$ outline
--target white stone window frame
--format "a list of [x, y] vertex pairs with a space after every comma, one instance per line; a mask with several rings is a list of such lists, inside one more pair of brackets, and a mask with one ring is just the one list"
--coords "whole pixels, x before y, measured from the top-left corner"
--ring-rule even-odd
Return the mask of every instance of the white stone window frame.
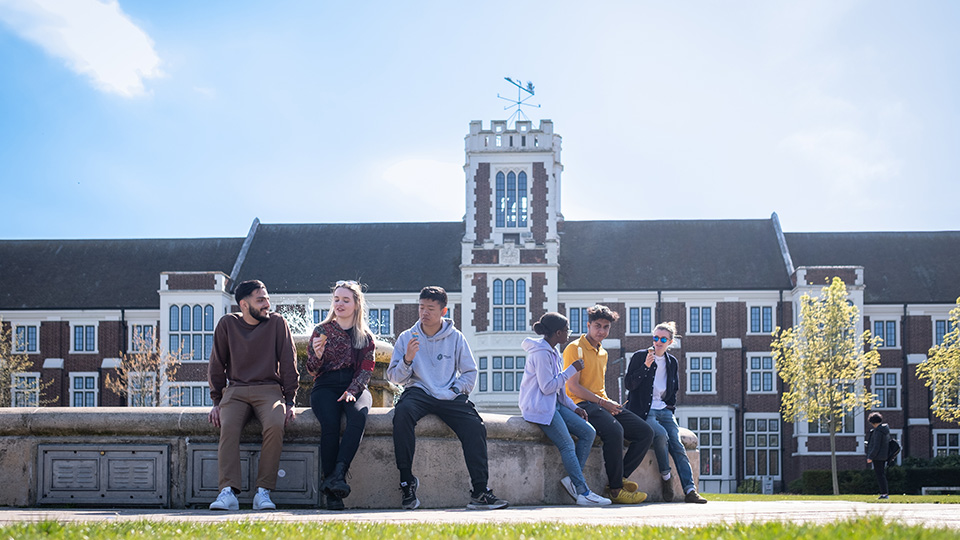
[[[896, 377], [895, 393], [897, 403], [893, 406], [876, 407], [875, 410], [900, 410], [901, 396], [902, 387], [901, 374], [901, 370], [897, 368], [879, 368], [871, 378], [871, 392], [876, 394], [876, 381], [875, 376], [878, 374], [883, 374], [885, 379], [887, 374], [894, 374]], [[885, 384], [881, 388], [889, 388], [891, 387]]]
[[[691, 352], [685, 354], [686, 368], [685, 372], [686, 384], [685, 395], [717, 395], [717, 352]], [[711, 390], [707, 391], [700, 390], [696, 391], [691, 391], [691, 376], [695, 373], [702, 374], [707, 373], [711, 373]], [[703, 358], [711, 358], [711, 370], [706, 370], [699, 368], [695, 371], [690, 367], [692, 358], [700, 358], [702, 363]], [[702, 387], [702, 378], [701, 380], [701, 389]]]
[[944, 329], [944, 336], [951, 331], [951, 320], [948, 315], [944, 316], [938, 316], [932, 317], [932, 342], [934, 347], [939, 345], [937, 338], [937, 323], [943, 323]]
[[[889, 317], [871, 317], [870, 324], [871, 337], [877, 335], [875, 331], [877, 322], [883, 323], [884, 334], [883, 336], [883, 343], [877, 349], [884, 349], [895, 350], [901, 348], [901, 331], [900, 327], [901, 325], [899, 317], [895, 318]], [[888, 345], [887, 332], [890, 322], [893, 322], [895, 345]]]
[[[903, 441], [903, 434], [902, 429], [892, 429], [891, 427], [890, 432], [891, 438], [898, 441], [902, 447]], [[897, 456], [895, 461], [897, 465], [902, 465], [903, 452], [899, 452]]]
[[[716, 302], [696, 302], [694, 303], [687, 303], [686, 308], [687, 321], [686, 336], [716, 336]], [[691, 331], [692, 311], [694, 308], [702, 310], [702, 308], [710, 308], [710, 320], [711, 328], [710, 332], [702, 332], [702, 311], [699, 312], [698, 321], [700, 322], [699, 331], [695, 332]]]
[[[582, 334], [588, 333], [588, 326], [589, 326], [587, 310], [595, 304], [578, 304], [574, 303], [565, 305], [566, 312], [566, 316], [570, 325], [570, 335], [571, 339], [576, 339]], [[579, 327], [575, 329], [573, 326], [573, 319], [571, 313], [573, 309], [581, 310], [578, 312], [579, 320]]]
[[158, 344], [159, 332], [159, 328], [156, 320], [147, 320], [131, 319], [127, 321], [127, 352], [130, 353], [151, 352], [149, 351], [134, 350], [136, 331], [136, 327], [152, 327], [152, 336], [155, 349]]
[[[69, 407], [98, 407], [100, 394], [99, 389], [99, 372], [71, 372], [69, 375]], [[75, 399], [77, 393], [87, 394], [89, 393], [93, 395], [93, 405], [75, 405]], [[76, 379], [88, 379], [93, 377], [93, 388], [89, 389], [85, 387], [78, 390], [75, 386]]]
[[[651, 335], [657, 323], [655, 319], [655, 306], [652, 304], [629, 304], [626, 308], [626, 330], [625, 335], [630, 336], [636, 336]], [[645, 331], [643, 327], [643, 309], [650, 309], [650, 328]], [[638, 332], [631, 331], [631, 309], [637, 309], [637, 324]]]
[[[735, 442], [736, 414], [733, 407], [718, 407], [680, 406], [675, 413], [680, 426], [689, 428], [689, 418], [710, 418], [719, 417], [721, 421], [721, 443], [719, 447], [721, 451], [721, 470], [718, 474], [711, 466], [711, 475], [701, 475], [700, 485], [702, 489], [706, 480], [711, 481], [722, 480], [735, 481], [736, 469], [734, 460], [737, 453]], [[691, 429], [696, 435], [700, 436], [699, 430]], [[703, 458], [702, 449], [701, 450], [701, 461]], [[714, 429], [709, 432], [714, 434]]]
[[[754, 395], [764, 395], [777, 394], [777, 371], [774, 356], [772, 352], [748, 352], [746, 363], [746, 386], [745, 390], [747, 394]], [[762, 390], [763, 374], [768, 372], [772, 373], [772, 389], [768, 391]], [[756, 391], [752, 390], [752, 374], [756, 372], [761, 373], [761, 390]], [[762, 367], [762, 358], [770, 358], [772, 363], [771, 369], [767, 370]], [[755, 371], [752, 367], [752, 358], [761, 358], [761, 367]]]
[[[99, 354], [99, 326], [100, 320], [89, 320], [78, 319], [70, 321], [70, 354]], [[78, 328], [82, 328], [84, 344], [84, 348], [80, 350], [76, 349], [76, 332]], [[93, 350], [86, 349], [87, 328], [93, 326]]]
[[[161, 401], [164, 406], [177, 407], [212, 407], [213, 403], [210, 394], [209, 383], [201, 381], [178, 381], [174, 382], [169, 382], [163, 385], [161, 389]], [[191, 402], [188, 406], [181, 403], [173, 403], [170, 396], [170, 391], [175, 388], [186, 389], [190, 392]], [[193, 403], [193, 397], [197, 389], [201, 389], [201, 404]]]
[[[932, 429], [933, 456], [948, 455], [960, 453], [960, 429]], [[945, 444], [941, 446], [938, 435], [943, 435]], [[956, 441], [957, 444], [952, 444]]]
[[[531, 276], [523, 273], [505, 273], [488, 275], [490, 331], [498, 333], [508, 333], [529, 334], [532, 330], [532, 324], [530, 320], [530, 296]], [[501, 296], [505, 296], [506, 281], [511, 279], [514, 283], [514, 304], [508, 304], [504, 302], [500, 304], [495, 303], [495, 284], [497, 280], [501, 281]], [[514, 322], [512, 331], [506, 329], [506, 309], [514, 309]], [[520, 280], [524, 281], [523, 303], [517, 302], [516, 282]], [[501, 308], [501, 328], [495, 330], [496, 310]], [[517, 314], [517, 308], [523, 309], [523, 329], [517, 329], [517, 322], [521, 319]], [[451, 303], [448, 298], [448, 309]], [[450, 318], [449, 314], [444, 316]]]
[[[185, 364], [196, 363], [207, 363], [210, 358], [194, 358], [192, 353], [194, 336], [200, 336], [205, 350], [208, 337], [212, 345], [216, 327], [220, 323], [216, 313], [216, 306], [214, 302], [208, 299], [180, 299], [167, 304], [165, 313], [161, 313], [163, 332], [163, 341], [161, 345], [166, 345], [168, 353], [179, 357], [181, 362]], [[209, 305], [213, 310], [213, 324], [210, 330], [205, 329], [205, 318], [201, 324], [201, 330], [193, 330], [194, 312], [194, 306], [199, 306], [201, 310], [201, 317], [206, 317], [206, 309]], [[182, 311], [183, 307], [189, 307], [190, 313], [190, 330], [183, 330], [180, 325], [182, 318]], [[170, 308], [175, 306], [178, 310], [178, 326], [176, 330], [171, 329]], [[189, 336], [186, 352], [183, 351], [184, 336]], [[176, 345], [172, 339], [173, 334], [178, 336]], [[276, 305], [280, 305], [282, 300], [278, 299]]]
[[[17, 354], [37, 354], [41, 352], [41, 325], [39, 320], [17, 320], [15, 319], [10, 321], [12, 351]], [[20, 347], [17, 335], [18, 326], [24, 328], [24, 334], [27, 335], [31, 327], [36, 329], [36, 338], [35, 349], [31, 350], [28, 342], [25, 347]]]
[[[533, 176], [532, 165], [528, 163], [500, 163], [492, 167], [490, 178], [491, 196], [491, 219], [492, 231], [502, 243], [502, 234], [530, 232], [532, 225], [532, 198]], [[519, 173], [526, 173], [527, 181], [526, 193], [527, 197], [526, 225], [522, 226], [510, 227], [506, 225], [506, 213], [505, 217], [504, 226], [497, 225], [497, 173], [503, 173], [505, 180], [510, 172], [514, 172], [519, 182]], [[497, 146], [500, 147], [498, 134], [497, 139]], [[519, 205], [517, 215], [519, 223]], [[518, 206], [519, 204], [519, 187], [518, 189]]]
[[[515, 395], [519, 393], [519, 380], [522, 380], [524, 370], [523, 366], [518, 367], [517, 358], [522, 359], [525, 366], [527, 355], [521, 351], [499, 351], [487, 352], [477, 358], [478, 375], [474, 390], [474, 392], [486, 395]], [[513, 376], [514, 388], [506, 391], [503, 376], [508, 373]], [[501, 389], [494, 390], [495, 375], [501, 373]], [[504, 367], [506, 363], [505, 357], [513, 357], [513, 367], [509, 368]], [[495, 361], [497, 357], [501, 358], [501, 367], [495, 368]], [[484, 384], [486, 380], [486, 388], [482, 389]]]
[[[139, 373], [135, 372], [131, 372], [128, 376], [127, 383], [127, 407], [154, 407], [159, 404], [152, 402], [153, 398], [151, 396], [151, 403], [135, 404], [133, 400], [137, 397], [135, 394], [132, 386], [135, 380], [139, 380]], [[158, 383], [156, 374], [152, 373], [148, 373], [145, 378], [149, 380], [152, 379], [152, 385], [155, 387]], [[161, 392], [161, 400], [163, 395]]]
[[[768, 303], [747, 303], [746, 308], [747, 313], [746, 330], [746, 334], [754, 336], [765, 335], [769, 336], [777, 326], [777, 318], [776, 305]], [[752, 324], [753, 320], [752, 311], [755, 307], [760, 309], [760, 330], [755, 333], [752, 329]], [[771, 329], [768, 331], [764, 331], [762, 326], [763, 322], [763, 310], [766, 308], [770, 309], [771, 313]]]
[[[779, 413], [745, 413], [743, 420], [744, 450], [742, 455], [745, 478], [752, 478], [759, 479], [765, 477], [771, 477], [775, 479], [781, 479], [783, 468], [782, 454], [783, 442], [783, 431], [781, 423], [781, 417]], [[769, 460], [767, 466], [768, 474], [754, 474], [752, 475], [747, 473], [747, 452], [752, 449], [754, 450], [763, 449], [768, 451], [775, 450], [778, 456], [778, 474], [773, 475], [769, 474]], [[777, 427], [777, 431], [773, 432], [768, 429], [765, 434], [775, 433], [777, 437], [778, 443], [775, 448], [769, 445], [762, 447], [755, 445], [749, 447], [747, 438], [749, 434], [759, 435], [760, 431], [749, 432], [747, 429], [747, 420], [766, 420], [769, 425], [772, 421]]]
[[[383, 311], [388, 313], [389, 323], [389, 327], [387, 332], [378, 332], [371, 327], [371, 330], [375, 336], [382, 337], [393, 337], [394, 333], [393, 329], [395, 325], [394, 312], [393, 306], [386, 307], [368, 306], [368, 320], [373, 311], [378, 311], [378, 321], [381, 320]], [[379, 323], [378, 325], [378, 331], [379, 329]]]
[[[39, 406], [41, 376], [41, 372], [15, 372], [11, 374], [10, 384], [11, 400], [11, 405], [15, 407], [21, 406], [24, 407], [35, 407]], [[18, 379], [31, 379], [32, 377], [36, 382], [33, 388], [23, 387], [18, 387]], [[17, 405], [17, 394], [22, 394], [32, 396], [27, 398], [23, 404]]]

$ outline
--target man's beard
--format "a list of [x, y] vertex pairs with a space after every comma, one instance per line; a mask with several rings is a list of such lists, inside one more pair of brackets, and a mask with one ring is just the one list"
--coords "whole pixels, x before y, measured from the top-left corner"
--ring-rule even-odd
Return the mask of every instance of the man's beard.
[[248, 309], [248, 314], [255, 319], [262, 322], [265, 322], [269, 320], [269, 311], [265, 309], [261, 311], [262, 310], [255, 310], [251, 305]]

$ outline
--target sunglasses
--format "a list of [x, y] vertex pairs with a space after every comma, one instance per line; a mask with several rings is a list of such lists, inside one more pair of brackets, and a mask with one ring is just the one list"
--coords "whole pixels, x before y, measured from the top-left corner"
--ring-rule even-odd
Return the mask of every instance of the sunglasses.
[[653, 338], [653, 342], [656, 343], [656, 342], [667, 343], [670, 339], [671, 338], [665, 337], [658, 337], [654, 336]]
[[351, 280], [339, 280], [341, 281], [337, 281], [335, 285], [339, 287], [347, 285], [358, 285], [358, 282]]

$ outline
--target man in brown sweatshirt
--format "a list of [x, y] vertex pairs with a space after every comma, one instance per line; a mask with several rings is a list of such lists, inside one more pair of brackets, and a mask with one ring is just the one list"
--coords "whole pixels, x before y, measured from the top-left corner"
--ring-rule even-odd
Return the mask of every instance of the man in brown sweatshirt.
[[272, 510], [276, 508], [269, 495], [276, 485], [285, 424], [295, 419], [293, 407], [298, 383], [295, 348], [289, 328], [282, 316], [270, 311], [269, 296], [264, 284], [257, 280], [241, 282], [235, 289], [235, 297], [241, 312], [227, 314], [220, 319], [215, 331], [213, 348], [209, 363], [208, 376], [211, 397], [214, 405], [209, 415], [210, 422], [220, 428], [218, 455], [220, 495], [210, 505], [210, 510], [238, 510], [236, 494], [241, 492], [240, 434], [252, 411], [262, 425], [262, 444], [253, 510]]

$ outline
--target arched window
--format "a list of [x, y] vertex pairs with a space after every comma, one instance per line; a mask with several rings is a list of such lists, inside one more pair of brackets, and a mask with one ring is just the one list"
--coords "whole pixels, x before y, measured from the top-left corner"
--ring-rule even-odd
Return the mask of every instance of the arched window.
[[191, 314], [189, 306], [182, 306], [181, 311], [181, 329], [184, 331], [190, 331], [191, 326], [190, 321], [190, 314]]
[[518, 173], [510, 171], [506, 173], [499, 171], [496, 175], [495, 187], [496, 227], [507, 228], [524, 228], [528, 226], [528, 216], [529, 210], [528, 205], [528, 181], [526, 172], [522, 171]]
[[493, 283], [493, 305], [503, 305], [503, 283], [500, 279], [496, 279]]
[[213, 343], [213, 335], [215, 327], [214, 314], [214, 309], [211, 304], [204, 305], [172, 305], [169, 312], [170, 320], [168, 347], [169, 352], [180, 355], [182, 361], [207, 361], [212, 353]]
[[527, 226], [528, 201], [527, 192], [527, 177], [526, 172], [521, 171], [518, 176], [517, 196], [518, 198], [518, 227], [522, 228]]
[[505, 227], [505, 212], [506, 208], [505, 193], [505, 177], [503, 172], [498, 172], [496, 176], [496, 227]]
[[514, 280], [510, 279], [506, 279], [504, 286], [504, 305], [513, 305], [515, 302], [514, 284]]
[[517, 193], [516, 176], [514, 172], [509, 172], [507, 176], [506, 189], [506, 227], [511, 228], [517, 227]]
[[493, 306], [492, 313], [492, 331], [526, 331], [527, 319], [527, 310], [526, 306], [527, 298], [526, 282], [524, 278], [514, 279], [509, 278], [505, 280], [495, 279], [492, 284], [492, 302]]
[[170, 325], [170, 331], [179, 331], [179, 307], [175, 305], [171, 305], [169, 313]]

